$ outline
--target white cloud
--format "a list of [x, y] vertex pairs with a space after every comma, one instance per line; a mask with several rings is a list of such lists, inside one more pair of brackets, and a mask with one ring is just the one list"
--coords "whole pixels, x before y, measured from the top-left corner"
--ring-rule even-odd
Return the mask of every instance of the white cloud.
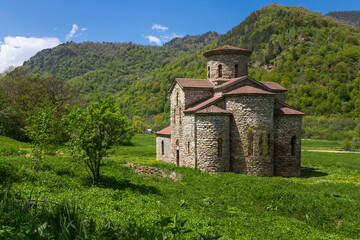
[[37, 38], [29, 38], [17, 36], [18, 37], [11, 37], [9, 36], [4, 38], [4, 42], [0, 42], [0, 72], [3, 72], [7, 67], [12, 66], [19, 66], [23, 64], [23, 62], [27, 60], [41, 50], [54, 47], [61, 43], [58, 38], [53, 37]]
[[161, 44], [162, 46], [162, 41], [158, 38], [154, 36], [146, 36], [146, 37], [149, 41], [150, 43], [154, 43], [160, 46]]
[[168, 30], [168, 27], [158, 24], [153, 24], [152, 29], [153, 30], [159, 30], [164, 31]]
[[88, 30], [88, 28], [84, 28], [84, 27], [80, 29], [78, 25], [77, 24], [73, 24], [71, 31], [66, 35], [65, 40], [67, 41], [71, 39], [72, 38], [80, 36], [83, 33], [78, 33], [79, 29], [82, 32]]
[[77, 24], [73, 24], [71, 31], [67, 34], [65, 38], [67, 41], [71, 39], [70, 38], [74, 37], [76, 33], [77, 30], [79, 30], [79, 28]]
[[174, 33], [170, 33], [164, 32], [168, 30], [168, 27], [158, 24], [153, 24], [152, 29], [153, 30], [159, 30], [162, 32], [158, 34], [161, 36], [145, 36], [149, 41], [149, 43], [155, 43], [155, 44], [160, 46], [165, 43], [169, 41], [174, 38], [180, 37], [184, 37], [182, 35]]

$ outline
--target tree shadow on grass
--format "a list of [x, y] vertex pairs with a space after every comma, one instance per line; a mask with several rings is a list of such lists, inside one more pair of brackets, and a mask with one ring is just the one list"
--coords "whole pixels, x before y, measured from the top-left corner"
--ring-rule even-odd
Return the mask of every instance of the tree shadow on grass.
[[[124, 179], [116, 179], [115, 177], [107, 176], [101, 176], [96, 186], [100, 188], [109, 188], [115, 190], [124, 190], [129, 189], [129, 190], [143, 194], [160, 194], [157, 188], [156, 188], [152, 186], [148, 186], [141, 184], [134, 184], [129, 181], [130, 180]], [[89, 186], [93, 185], [92, 184], [92, 178], [90, 177], [85, 179], [84, 180], [84, 185]]]
[[300, 177], [303, 178], [320, 177], [327, 176], [328, 174], [324, 172], [319, 171], [315, 168], [307, 167], [301, 167], [301, 173]]

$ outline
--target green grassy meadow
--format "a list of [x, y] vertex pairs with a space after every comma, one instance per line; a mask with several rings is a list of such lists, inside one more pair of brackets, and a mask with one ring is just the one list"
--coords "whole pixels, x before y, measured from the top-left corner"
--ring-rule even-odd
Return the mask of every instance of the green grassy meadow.
[[[0, 136], [1, 151], [0, 156], [0, 197], [2, 197], [0, 217], [0, 238], [19, 239], [29, 239], [30, 230], [29, 219], [24, 219], [18, 214], [5, 209], [6, 194], [10, 191], [16, 201], [31, 199], [61, 203], [65, 201], [76, 208], [78, 213], [92, 230], [103, 233], [101, 239], [162, 239], [160, 232], [171, 237], [171, 231], [167, 232], [154, 222], [176, 215], [178, 219], [187, 220], [183, 227], [191, 231], [176, 238], [181, 239], [216, 239], [210, 236], [221, 235], [220, 239], [360, 239], [360, 154], [336, 153], [302, 152], [302, 172], [300, 178], [266, 177], [257, 177], [231, 173], [205, 173], [198, 170], [161, 162], [155, 160], [155, 135], [136, 135], [133, 140], [133, 146], [122, 146], [115, 149], [109, 158], [103, 160], [101, 182], [93, 187], [91, 178], [82, 163], [75, 161], [65, 152], [52, 156], [46, 156], [38, 172], [31, 169], [32, 159], [25, 156], [31, 146]], [[41, 239], [56, 239], [53, 235], [40, 234], [43, 228], [50, 228], [51, 220], [47, 220], [48, 224], [44, 227], [43, 209], [56, 208], [55, 204], [44, 202], [37, 202], [37, 207], [27, 211], [38, 218], [35, 228]], [[142, 173], [135, 173], [133, 164], [155, 167], [168, 176], [175, 173], [182, 178], [178, 180], [152, 174], [151, 168], [144, 167]], [[304, 149], [311, 149], [312, 145], [321, 147], [324, 143], [303, 141]], [[126, 236], [126, 231], [138, 231]]]
[[[302, 140], [302, 150], [322, 150], [339, 151], [343, 151], [342, 141], [330, 140], [315, 140], [305, 139], [307, 140]], [[351, 150], [351, 151], [356, 152], [360, 152], [360, 149], [358, 148], [354, 148], [354, 146]]]

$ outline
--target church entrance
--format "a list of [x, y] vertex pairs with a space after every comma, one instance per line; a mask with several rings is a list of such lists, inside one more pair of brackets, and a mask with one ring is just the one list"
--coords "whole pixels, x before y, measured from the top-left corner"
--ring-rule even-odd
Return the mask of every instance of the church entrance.
[[179, 160], [180, 157], [179, 150], [176, 150], [176, 165], [179, 166], [180, 162], [180, 158]]

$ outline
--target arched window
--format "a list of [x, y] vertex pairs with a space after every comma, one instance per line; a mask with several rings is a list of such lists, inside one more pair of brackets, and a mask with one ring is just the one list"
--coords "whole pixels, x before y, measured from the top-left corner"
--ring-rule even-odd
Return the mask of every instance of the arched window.
[[218, 157], [222, 157], [222, 138], [220, 138], [217, 140], [218, 144]]
[[173, 112], [173, 123], [176, 123], [176, 111], [174, 108], [172, 112]]
[[238, 67], [237, 63], [234, 67], [234, 77], [237, 78], [238, 76]]
[[222, 76], [222, 67], [221, 63], [218, 67], [218, 77], [221, 78]]
[[294, 156], [295, 156], [295, 150], [296, 140], [296, 136], [293, 136], [291, 139], [291, 155]]
[[179, 109], [179, 124], [183, 123], [182, 122], [182, 118], [181, 109]]
[[176, 105], [179, 105], [179, 93], [177, 91], [176, 98]]
[[209, 79], [210, 77], [210, 66], [208, 66], [208, 67], [207, 71], [208, 69], [207, 76]]
[[180, 164], [180, 155], [179, 144], [179, 140], [176, 140], [176, 148], [177, 146], [176, 153], [176, 165], [179, 166]]
[[187, 145], [188, 149], [188, 154], [190, 154], [190, 141], [188, 141], [188, 147]]
[[252, 156], [253, 154], [253, 133], [250, 131], [248, 134], [248, 156]]
[[161, 144], [161, 150], [163, 156], [164, 154], [164, 141], [162, 141]]
[[263, 134], [260, 134], [259, 139], [259, 153], [261, 157], [263, 154]]

